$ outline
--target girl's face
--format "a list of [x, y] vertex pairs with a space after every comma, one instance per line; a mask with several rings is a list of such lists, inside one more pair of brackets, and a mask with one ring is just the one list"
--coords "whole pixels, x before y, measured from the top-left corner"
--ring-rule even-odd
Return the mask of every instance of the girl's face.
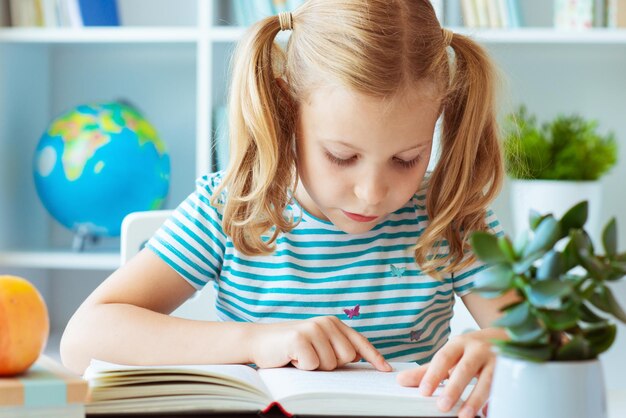
[[440, 102], [432, 89], [417, 87], [404, 91], [402, 95], [393, 99], [383, 100], [338, 87], [328, 87], [315, 90], [299, 107], [300, 113], [297, 134], [297, 163], [300, 180], [295, 195], [301, 205], [312, 215], [329, 221], [346, 233], [358, 234], [369, 231], [386, 215], [403, 207], [416, 192], [423, 178], [429, 162], [435, 125], [439, 114]]

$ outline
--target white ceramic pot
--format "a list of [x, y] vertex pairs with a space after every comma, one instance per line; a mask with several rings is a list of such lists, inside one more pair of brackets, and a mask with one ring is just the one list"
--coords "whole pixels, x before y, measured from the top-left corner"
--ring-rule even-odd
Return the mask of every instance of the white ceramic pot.
[[607, 418], [606, 397], [601, 363], [597, 360], [539, 363], [516, 359], [500, 355], [497, 359], [490, 396], [488, 418]]
[[510, 195], [514, 229], [515, 235], [523, 230], [529, 229], [529, 214], [532, 209], [542, 214], [553, 213], [558, 219], [573, 205], [583, 200], [587, 200], [589, 204], [588, 220], [585, 228], [590, 234], [594, 243], [599, 242], [601, 233], [601, 218], [602, 190], [600, 181], [571, 181], [549, 180], [510, 180]]

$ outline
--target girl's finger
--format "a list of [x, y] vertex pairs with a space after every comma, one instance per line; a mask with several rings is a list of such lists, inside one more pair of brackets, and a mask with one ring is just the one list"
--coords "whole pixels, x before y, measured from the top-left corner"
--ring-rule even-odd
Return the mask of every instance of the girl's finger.
[[327, 332], [328, 337], [336, 358], [337, 360], [337, 368], [351, 362], [354, 362], [358, 355], [356, 349], [345, 335], [336, 324], [329, 322]]
[[472, 355], [465, 351], [465, 355], [461, 359], [452, 372], [443, 392], [439, 397], [437, 403], [441, 411], [446, 412], [450, 410], [457, 402], [463, 392], [470, 382], [490, 360], [483, 355], [478, 354]]
[[328, 335], [324, 334], [318, 338], [313, 339], [312, 342], [313, 347], [315, 350], [319, 359], [319, 364], [318, 369], [327, 371], [336, 369], [338, 364], [336, 355]]
[[299, 369], [306, 370], [314, 370], [318, 368], [320, 364], [320, 360], [314, 347], [307, 341], [299, 341], [295, 346], [293, 352], [289, 354], [292, 364]]
[[350, 342], [355, 349], [358, 355], [373, 365], [377, 370], [387, 372], [392, 371], [392, 368], [381, 353], [362, 335], [350, 327], [340, 322], [339, 328]]
[[429, 366], [429, 362], [428, 364], [421, 365], [413, 369], [400, 372], [397, 376], [397, 381], [400, 385], [405, 386], [415, 387], [419, 386], [421, 381]]
[[483, 405], [487, 402], [491, 385], [493, 374], [493, 370], [494, 366], [493, 363], [489, 363], [480, 373], [476, 385], [467, 399], [464, 403], [459, 412], [459, 418], [473, 418]]
[[456, 366], [463, 354], [464, 348], [463, 344], [453, 344], [447, 343], [435, 354], [427, 370], [420, 383], [420, 391], [423, 396], [431, 396], [434, 391], [438, 386], [440, 382], [447, 378], [449, 374], [449, 370]]

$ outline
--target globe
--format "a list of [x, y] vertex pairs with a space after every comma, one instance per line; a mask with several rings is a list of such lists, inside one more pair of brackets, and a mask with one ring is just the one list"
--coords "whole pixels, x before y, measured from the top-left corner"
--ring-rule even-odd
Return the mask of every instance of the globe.
[[169, 190], [170, 162], [164, 142], [160, 139], [154, 127], [132, 105], [121, 102], [110, 102], [80, 105], [53, 120], [41, 137], [35, 150], [33, 171], [37, 193], [44, 206], [54, 219], [82, 237], [119, 236], [122, 219], [131, 212], [159, 209], [163, 204]]

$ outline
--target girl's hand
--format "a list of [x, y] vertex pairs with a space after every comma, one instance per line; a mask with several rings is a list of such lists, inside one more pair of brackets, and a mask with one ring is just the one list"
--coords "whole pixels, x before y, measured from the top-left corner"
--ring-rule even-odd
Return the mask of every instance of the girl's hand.
[[391, 371], [391, 367], [384, 358], [365, 337], [333, 316], [323, 316], [301, 321], [293, 321], [271, 324], [258, 324], [253, 327], [252, 333], [249, 343], [252, 351], [250, 357], [252, 362], [262, 368], [280, 367], [291, 364], [300, 369], [307, 370], [332, 370], [348, 363], [358, 361], [362, 358], [369, 362], [380, 371]]
[[[466, 387], [474, 377], [477, 377], [477, 383], [469, 396], [462, 406], [459, 412], [459, 418], [473, 418], [488, 400], [495, 362], [495, 354], [491, 348], [490, 339], [502, 336], [502, 330], [496, 329], [486, 329], [452, 337], [434, 356], [431, 362], [410, 370], [399, 373], [398, 382], [404, 386], [419, 386], [422, 395], [431, 396], [442, 380], [449, 379], [437, 401], [439, 409], [444, 412], [449, 411], [456, 403]], [[486, 408], [482, 411], [486, 414]]]

